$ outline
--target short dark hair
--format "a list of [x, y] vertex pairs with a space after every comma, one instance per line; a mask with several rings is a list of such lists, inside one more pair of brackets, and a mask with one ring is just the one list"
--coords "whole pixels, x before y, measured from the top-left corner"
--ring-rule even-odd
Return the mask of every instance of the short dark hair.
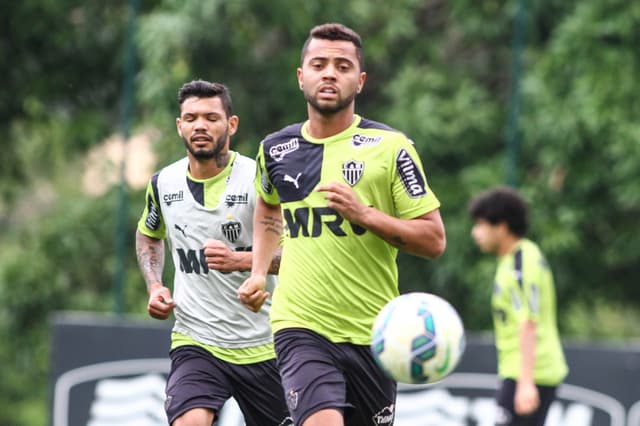
[[519, 193], [515, 189], [505, 186], [501, 186], [486, 191], [479, 194], [471, 200], [468, 206], [468, 213], [474, 219], [483, 219], [494, 225], [504, 222], [506, 223], [511, 233], [519, 237], [523, 236], [527, 233], [529, 225], [528, 220], [528, 208], [526, 203]]
[[219, 97], [228, 118], [232, 116], [232, 103], [229, 89], [225, 85], [220, 83], [201, 80], [194, 80], [184, 84], [180, 89], [178, 93], [178, 98], [179, 104], [181, 107], [185, 100], [191, 97], [206, 98], [210, 98]]
[[362, 40], [359, 34], [350, 28], [340, 23], [325, 23], [314, 27], [310, 30], [309, 35], [304, 44], [301, 53], [301, 63], [304, 63], [304, 59], [307, 52], [308, 46], [312, 39], [321, 39], [334, 41], [339, 40], [352, 42], [356, 48], [356, 54], [361, 70], [364, 69], [364, 64]]

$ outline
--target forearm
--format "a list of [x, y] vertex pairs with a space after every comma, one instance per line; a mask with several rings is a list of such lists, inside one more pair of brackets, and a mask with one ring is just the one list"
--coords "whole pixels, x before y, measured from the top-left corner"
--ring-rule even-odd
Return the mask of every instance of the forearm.
[[[233, 270], [242, 271], [251, 271], [252, 267], [253, 257], [254, 255], [253, 250], [250, 252], [235, 252], [236, 261], [235, 259], [236, 266]], [[268, 274], [278, 274], [279, 272], [282, 251], [281, 248], [277, 248], [269, 264], [268, 269]]]
[[379, 236], [390, 244], [403, 251], [422, 257], [432, 259], [436, 258], [442, 254], [446, 246], [446, 238], [444, 226], [439, 211], [435, 210], [417, 218], [409, 220], [396, 218], [374, 208], [369, 207], [361, 219], [360, 225]]
[[157, 283], [162, 283], [162, 273], [164, 266], [164, 241], [149, 237], [136, 230], [136, 253], [138, 265], [144, 278], [148, 292], [151, 290], [153, 285]]
[[254, 229], [252, 267], [252, 274], [259, 275], [265, 275], [268, 273], [277, 273], [280, 263], [279, 248], [280, 240], [282, 233], [282, 224], [281, 209], [280, 205], [270, 205], [266, 203], [258, 197], [254, 214]]
[[282, 248], [278, 247], [272, 257], [268, 270], [269, 274], [279, 274], [280, 265], [282, 252]]
[[521, 359], [521, 363], [520, 374], [517, 381], [520, 381], [534, 383], [535, 354], [536, 348], [536, 325], [532, 320], [527, 320], [520, 324], [519, 335], [519, 340]]

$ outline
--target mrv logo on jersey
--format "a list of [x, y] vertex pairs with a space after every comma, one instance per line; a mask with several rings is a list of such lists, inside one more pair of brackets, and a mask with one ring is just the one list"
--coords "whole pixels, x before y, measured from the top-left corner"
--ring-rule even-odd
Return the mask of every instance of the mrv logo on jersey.
[[301, 234], [305, 237], [318, 237], [322, 234], [323, 229], [327, 229], [336, 236], [342, 237], [348, 235], [342, 224], [348, 224], [355, 235], [361, 235], [365, 233], [366, 229], [360, 226], [347, 221], [335, 210], [327, 207], [316, 207], [312, 208], [302, 207], [294, 210], [288, 209], [283, 209], [283, 215], [291, 238], [298, 238]]

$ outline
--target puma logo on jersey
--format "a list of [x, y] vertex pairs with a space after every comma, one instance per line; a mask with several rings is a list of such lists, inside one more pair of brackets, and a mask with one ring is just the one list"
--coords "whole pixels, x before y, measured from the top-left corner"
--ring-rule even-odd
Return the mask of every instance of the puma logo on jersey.
[[293, 152], [299, 149], [299, 145], [298, 138], [292, 138], [287, 142], [279, 144], [272, 146], [269, 150], [269, 154], [274, 160], [279, 162], [283, 159], [286, 154]]
[[298, 181], [300, 176], [301, 176], [301, 173], [298, 173], [295, 178], [291, 177], [289, 174], [285, 174], [284, 177], [284, 181], [287, 182], [293, 183], [295, 185], [296, 189], [299, 189], [299, 185]]
[[188, 225], [184, 225], [184, 226], [182, 229], [179, 225], [175, 224], [174, 223], [174, 228], [181, 232], [186, 239], [187, 237], [187, 235], [185, 231]]

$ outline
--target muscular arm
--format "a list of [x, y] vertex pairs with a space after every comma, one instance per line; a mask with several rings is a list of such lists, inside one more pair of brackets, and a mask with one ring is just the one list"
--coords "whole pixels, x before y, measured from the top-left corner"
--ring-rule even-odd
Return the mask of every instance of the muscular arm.
[[[254, 214], [254, 232], [253, 243], [252, 274], [257, 275], [265, 275], [273, 265], [274, 256], [277, 252], [282, 232], [282, 227], [281, 206], [268, 204], [258, 197]], [[276, 261], [279, 270], [279, 256]]]
[[390, 244], [404, 251], [424, 258], [433, 259], [438, 257], [443, 253], [446, 246], [446, 241], [444, 225], [441, 218], [439, 210], [435, 210], [413, 219], [401, 219], [393, 217], [369, 206], [359, 224], [382, 238]]
[[274, 254], [278, 248], [282, 232], [281, 206], [268, 204], [258, 197], [254, 214], [253, 256], [252, 261], [251, 275], [242, 285], [238, 290], [238, 295], [241, 302], [254, 312], [258, 312], [264, 302], [270, 294], [264, 290], [266, 283], [265, 278], [270, 266], [273, 262]]
[[136, 253], [139, 266], [144, 278], [149, 296], [147, 310], [150, 316], [154, 318], [163, 320], [168, 318], [176, 305], [172, 298], [170, 289], [165, 287], [162, 282], [162, 274], [164, 263], [164, 244], [163, 240], [152, 238], [136, 231]]
[[147, 288], [148, 292], [151, 292], [151, 289], [154, 284], [162, 283], [162, 273], [164, 266], [164, 241], [149, 237], [136, 230], [136, 254], [139, 267], [143, 275]]
[[[204, 252], [208, 267], [222, 272], [243, 271], [251, 271], [253, 258], [253, 251], [233, 251], [221, 241], [217, 240], [209, 240], [205, 243]], [[268, 267], [268, 274], [279, 274], [282, 249], [278, 247], [275, 252]]]
[[402, 219], [394, 217], [374, 208], [363, 204], [352, 189], [348, 185], [336, 182], [320, 186], [317, 190], [325, 193], [325, 197], [328, 201], [328, 207], [335, 209], [346, 219], [369, 230], [399, 249], [414, 255], [431, 259], [436, 258], [442, 254], [446, 246], [446, 239], [444, 225], [438, 209], [412, 219]]

